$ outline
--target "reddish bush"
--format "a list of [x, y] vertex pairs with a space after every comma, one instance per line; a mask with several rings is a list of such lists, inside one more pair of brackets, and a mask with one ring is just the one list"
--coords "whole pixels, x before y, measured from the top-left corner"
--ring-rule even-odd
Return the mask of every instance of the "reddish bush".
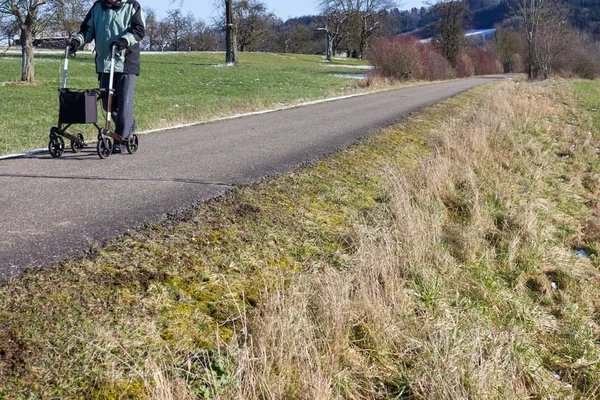
[[457, 60], [456, 72], [458, 77], [461, 78], [470, 77], [474, 76], [475, 72], [473, 62], [471, 58], [467, 53], [461, 52], [458, 57]]
[[[418, 50], [419, 44], [417, 38], [410, 36], [402, 36], [391, 39], [381, 39], [375, 42], [370, 53], [370, 62], [375, 67], [378, 74], [385, 77], [390, 77], [400, 79], [410, 76], [420, 76], [422, 69]], [[406, 75], [410, 72], [413, 75]]]
[[456, 77], [455, 72], [445, 57], [430, 43], [426, 43], [419, 47], [421, 57], [424, 71], [422, 79], [437, 80], [450, 79]]
[[502, 65], [492, 56], [479, 48], [473, 48], [470, 53], [463, 53], [459, 55], [457, 69], [452, 68], [450, 64], [432, 43], [422, 43], [417, 38], [410, 36], [402, 36], [389, 39], [380, 39], [374, 43], [370, 55], [370, 60], [375, 69], [375, 73], [381, 77], [397, 79], [407, 78], [407, 72], [411, 72], [410, 77], [415, 79], [434, 80], [440, 80], [477, 75], [501, 73], [503, 69]]
[[471, 48], [471, 57], [473, 61], [475, 75], [482, 75], [502, 73], [503, 72], [503, 68], [499, 61], [494, 58], [493, 56], [482, 49], [477, 47]]

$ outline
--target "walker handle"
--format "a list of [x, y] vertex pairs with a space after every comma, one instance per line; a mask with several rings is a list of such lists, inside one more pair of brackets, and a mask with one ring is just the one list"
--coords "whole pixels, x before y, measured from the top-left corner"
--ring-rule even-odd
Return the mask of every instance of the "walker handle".
[[66, 88], [67, 79], [68, 65], [70, 52], [71, 48], [70, 45], [67, 45], [65, 51], [64, 67], [63, 71], [62, 82], [62, 89]]
[[117, 46], [113, 45], [112, 47], [111, 45], [111, 54], [110, 71], [109, 88], [109, 92], [110, 94], [113, 90], [113, 82], [115, 66], [115, 59], [117, 50]]
[[112, 110], [112, 104], [114, 92], [113, 86], [113, 82], [115, 65], [115, 57], [117, 49], [116, 44], [111, 47], [111, 61], [110, 66], [109, 83], [108, 92], [107, 109], [106, 126], [106, 130], [110, 130], [110, 125]]

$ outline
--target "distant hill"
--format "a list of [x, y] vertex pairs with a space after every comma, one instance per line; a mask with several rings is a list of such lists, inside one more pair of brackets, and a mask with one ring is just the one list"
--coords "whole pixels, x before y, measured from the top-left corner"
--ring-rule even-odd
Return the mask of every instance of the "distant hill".
[[[403, 34], [410, 34], [424, 39], [433, 36], [435, 32], [433, 26], [438, 17], [432, 12], [430, 7], [421, 7], [408, 10], [402, 10], [395, 8], [386, 12], [381, 20], [381, 27], [376, 34], [388, 37]], [[482, 30], [515, 23], [511, 10], [505, 0], [467, 0], [470, 10], [465, 28], [467, 30]], [[568, 10], [569, 23], [575, 28], [581, 31], [590, 33], [600, 41], [600, 0], [563, 0]], [[315, 29], [325, 26], [326, 21], [323, 16], [312, 15], [293, 18], [286, 21], [279, 27], [280, 31], [292, 31], [297, 32], [305, 30], [304, 36], [311, 36], [316, 45], [310, 48], [297, 49], [297, 51], [306, 52], [320, 51], [323, 47], [324, 35]]]
[[[484, 29], [491, 28], [511, 18], [512, 12], [505, 1], [499, 0], [468, 0], [469, 7], [472, 11], [466, 29]], [[569, 21], [572, 26], [584, 32], [594, 32], [600, 39], [600, 0], [564, 0], [569, 12]], [[437, 18], [429, 12], [429, 8], [422, 7], [401, 11], [397, 9], [391, 10], [390, 15], [397, 15], [394, 20], [397, 24], [394, 30], [398, 33], [411, 33], [421, 37], [427, 37], [432, 34], [431, 25]]]
[[474, 29], [484, 29], [493, 27], [511, 16], [511, 11], [505, 1], [500, 3], [500, 4], [475, 10], [472, 9], [473, 15], [471, 21], [470, 27]]
[[577, 28], [583, 31], [596, 32], [600, 33], [600, 1], [596, 0], [568, 0], [569, 8], [569, 18], [572, 25]]

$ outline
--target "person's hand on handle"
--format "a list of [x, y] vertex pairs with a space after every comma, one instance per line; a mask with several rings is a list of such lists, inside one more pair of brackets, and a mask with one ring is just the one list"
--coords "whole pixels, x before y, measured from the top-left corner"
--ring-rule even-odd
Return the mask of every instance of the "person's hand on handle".
[[116, 50], [119, 51], [124, 49], [127, 48], [128, 44], [127, 40], [123, 38], [119, 38], [121, 39], [116, 40], [111, 43], [111, 48], [114, 46], [116, 46]]
[[80, 44], [79, 40], [75, 39], [72, 39], [69, 44], [70, 49], [69, 51], [69, 55], [71, 56], [75, 56], [81, 44]]

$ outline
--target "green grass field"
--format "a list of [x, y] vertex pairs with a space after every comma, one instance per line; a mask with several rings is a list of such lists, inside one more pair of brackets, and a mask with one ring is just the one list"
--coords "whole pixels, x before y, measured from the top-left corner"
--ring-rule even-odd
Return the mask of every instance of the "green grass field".
[[[140, 130], [163, 128], [183, 123], [196, 122], [308, 100], [320, 99], [351, 91], [356, 80], [332, 75], [337, 73], [356, 74], [364, 71], [343, 66], [367, 65], [366, 62], [349, 59], [325, 63], [321, 56], [291, 55], [260, 53], [241, 53], [239, 66], [233, 67], [224, 67], [224, 53], [170, 53], [166, 54], [142, 54], [142, 71], [136, 87], [135, 117], [138, 121]], [[20, 77], [21, 59], [19, 54], [6, 53], [0, 56], [0, 126], [0, 155], [46, 147], [49, 129], [57, 124], [58, 112], [58, 89], [62, 72], [63, 54], [37, 54], [35, 60], [36, 83], [29, 86], [14, 84]], [[93, 88], [97, 86], [93, 55], [80, 52], [76, 58], [70, 60], [67, 88]], [[95, 139], [96, 135], [92, 125], [75, 125], [69, 132], [82, 131], [87, 139]]]

